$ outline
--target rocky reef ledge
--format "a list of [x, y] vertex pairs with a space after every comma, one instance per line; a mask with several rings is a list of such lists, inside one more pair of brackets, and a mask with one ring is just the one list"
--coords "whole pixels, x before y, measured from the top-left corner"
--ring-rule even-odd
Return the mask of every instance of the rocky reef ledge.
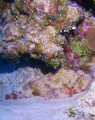
[[[88, 64], [85, 64], [90, 62], [92, 57], [94, 54], [94, 44], [95, 22], [95, 18], [94, 18], [92, 13], [88, 11], [86, 11], [79, 5], [75, 2], [73, 2], [66, 0], [58, 0], [60, 1], [52, 0], [40, 0], [42, 1], [34, 0], [14, 0], [14, 2], [9, 4], [10, 3], [6, 3], [6, 6], [2, 8], [1, 22], [1, 29], [2, 37], [0, 41], [0, 54], [4, 57], [11, 59], [16, 59], [20, 57], [22, 55], [26, 54], [30, 55], [31, 58], [38, 59], [43, 61], [48, 65], [54, 68], [54, 69], [58, 69], [60, 67], [70, 69], [77, 69], [82, 68]], [[1, 1], [1, 3], [5, 5], [5, 2]], [[90, 43], [93, 42], [93, 44]]]

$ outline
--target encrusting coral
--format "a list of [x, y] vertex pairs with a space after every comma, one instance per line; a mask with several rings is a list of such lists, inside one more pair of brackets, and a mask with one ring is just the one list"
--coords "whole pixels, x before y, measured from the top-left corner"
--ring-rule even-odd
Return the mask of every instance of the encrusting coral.
[[[92, 51], [88, 50], [87, 51], [85, 40], [85, 34], [88, 32], [81, 32], [82, 26], [84, 30], [85, 28], [86, 30], [86, 24], [83, 24], [86, 22], [88, 26], [87, 30], [88, 29], [89, 29], [91, 25], [91, 21], [95, 20], [88, 14], [87, 17], [81, 7], [77, 4], [66, 0], [61, 0], [57, 2], [56, 0], [40, 1], [35, 0], [31, 1], [23, 0], [16, 0], [11, 6], [11, 11], [9, 9], [5, 10], [2, 16], [3, 19], [7, 18], [6, 19], [2, 30], [3, 38], [1, 43], [2, 45], [1, 53], [8, 58], [13, 59], [20, 56], [22, 54], [30, 54], [30, 56], [36, 59], [40, 59], [44, 61], [49, 65], [55, 69], [56, 69], [60, 66], [64, 65], [65, 62], [67, 62], [67, 66], [71, 68], [70, 66], [75, 62], [75, 67], [78, 67], [84, 64], [88, 55], [88, 54], [84, 55], [84, 52], [89, 53]], [[65, 36], [59, 34], [63, 31], [67, 34], [68, 38]], [[74, 31], [75, 36], [70, 35], [70, 34], [73, 29]], [[80, 21], [84, 21], [77, 26], [76, 26]], [[81, 46], [85, 46], [85, 50], [84, 51], [84, 47], [79, 47]], [[12, 10], [13, 14], [13, 16], [11, 13]], [[64, 52], [65, 50], [65, 54], [64, 56]], [[78, 45], [75, 44], [78, 43]], [[78, 36], [77, 38], [75, 37]]]
[[29, 81], [25, 83], [24, 83], [23, 87], [23, 91], [22, 92], [24, 95], [25, 96], [29, 95], [30, 92], [30, 96], [33, 95], [42, 96], [48, 99], [57, 98], [64, 98], [70, 96], [79, 92], [81, 92], [88, 89], [90, 87], [92, 80], [90, 75], [86, 74], [81, 70], [79, 70], [76, 72], [75, 72], [72, 70], [70, 70], [60, 69], [57, 73], [53, 74], [48, 74], [43, 76], [43, 79], [41, 78], [36, 79], [31, 81]]
[[[64, 55], [63, 50], [63, 49], [57, 41], [55, 44], [55, 40], [56, 42], [58, 38], [56, 35], [56, 30], [51, 26], [42, 26], [36, 23], [35, 22], [28, 19], [27, 16], [20, 15], [18, 19], [7, 24], [6, 25], [3, 29], [3, 38], [2, 43], [3, 49], [3, 54], [5, 54], [8, 58], [12, 58], [12, 59], [17, 57], [21, 54], [23, 54], [27, 53], [31, 55], [31, 57], [37, 55], [39, 59], [41, 59], [47, 63], [50, 63], [52, 67], [58, 67], [60, 65], [60, 63], [61, 57], [62, 59]], [[56, 62], [59, 63], [59, 65], [57, 66]], [[62, 40], [62, 35], [61, 38]], [[7, 45], [6, 43], [7, 41]]]
[[[11, 76], [8, 77], [7, 81], [7, 85], [5, 83], [5, 81], [1, 81], [3, 86], [5, 85], [6, 86], [5, 90], [12, 87], [6, 94], [3, 93], [4, 96], [5, 94], [5, 99], [17, 99], [25, 97], [37, 96], [41, 96], [46, 98], [47, 99], [53, 99], [57, 98], [58, 99], [70, 97], [74, 94], [76, 94], [86, 90], [89, 88], [92, 82], [92, 79], [90, 75], [85, 73], [81, 70], [79, 70], [76, 72], [72, 70], [68, 70], [64, 69], [63, 68], [59, 70], [55, 73], [54, 74], [50, 73], [45, 75], [41, 73], [41, 70], [37, 69], [29, 68], [31, 67], [28, 67], [24, 68], [20, 68], [20, 70], [16, 71], [16, 75], [19, 74], [16, 78], [15, 84], [9, 85], [11, 80], [12, 82], [13, 80]], [[2, 95], [1, 93], [0, 95]], [[20, 72], [21, 71], [23, 72]]]

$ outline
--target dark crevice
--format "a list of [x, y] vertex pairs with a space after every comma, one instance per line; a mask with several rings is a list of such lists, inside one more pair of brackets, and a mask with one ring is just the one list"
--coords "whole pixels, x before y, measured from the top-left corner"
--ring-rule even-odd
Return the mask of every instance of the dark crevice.
[[55, 70], [51, 67], [47, 65], [46, 64], [46, 63], [42, 61], [37, 59], [29, 58], [29, 57], [27, 54], [26, 56], [22, 57], [24, 56], [18, 58], [18, 59], [13, 60], [15, 59], [11, 60], [13, 59], [8, 59], [0, 57], [0, 73], [10, 73], [20, 68], [28, 67], [28, 66], [32, 68], [36, 68], [40, 69], [43, 74], [54, 73], [57, 71]]
[[43, 74], [54, 73], [57, 71], [55, 70], [51, 67], [49, 66], [44, 62], [40, 60], [35, 59], [31, 59], [30, 66], [33, 68], [40, 68]]
[[3, 0], [4, 2], [13, 3], [15, 1], [13, 0]]

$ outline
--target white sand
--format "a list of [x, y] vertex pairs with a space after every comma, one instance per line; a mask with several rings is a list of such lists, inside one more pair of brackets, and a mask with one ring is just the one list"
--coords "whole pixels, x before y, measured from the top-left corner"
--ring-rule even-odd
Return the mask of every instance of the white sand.
[[38, 97], [25, 98], [21, 99], [13, 100], [4, 100], [1, 102], [0, 103], [0, 120], [75, 120], [74, 117], [68, 117], [66, 111], [68, 111], [68, 109], [73, 107], [74, 106], [78, 98], [84, 94], [85, 93], [81, 93], [81, 94], [74, 95], [73, 97], [64, 99], [60, 99], [46, 100], [44, 98]]

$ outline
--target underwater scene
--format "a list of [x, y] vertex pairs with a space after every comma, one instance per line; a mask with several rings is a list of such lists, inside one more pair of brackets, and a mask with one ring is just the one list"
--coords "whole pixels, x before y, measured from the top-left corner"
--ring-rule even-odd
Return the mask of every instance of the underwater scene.
[[1, 108], [0, 113], [0, 120], [95, 120], [95, 56], [95, 0], [0, 0], [0, 104]]

